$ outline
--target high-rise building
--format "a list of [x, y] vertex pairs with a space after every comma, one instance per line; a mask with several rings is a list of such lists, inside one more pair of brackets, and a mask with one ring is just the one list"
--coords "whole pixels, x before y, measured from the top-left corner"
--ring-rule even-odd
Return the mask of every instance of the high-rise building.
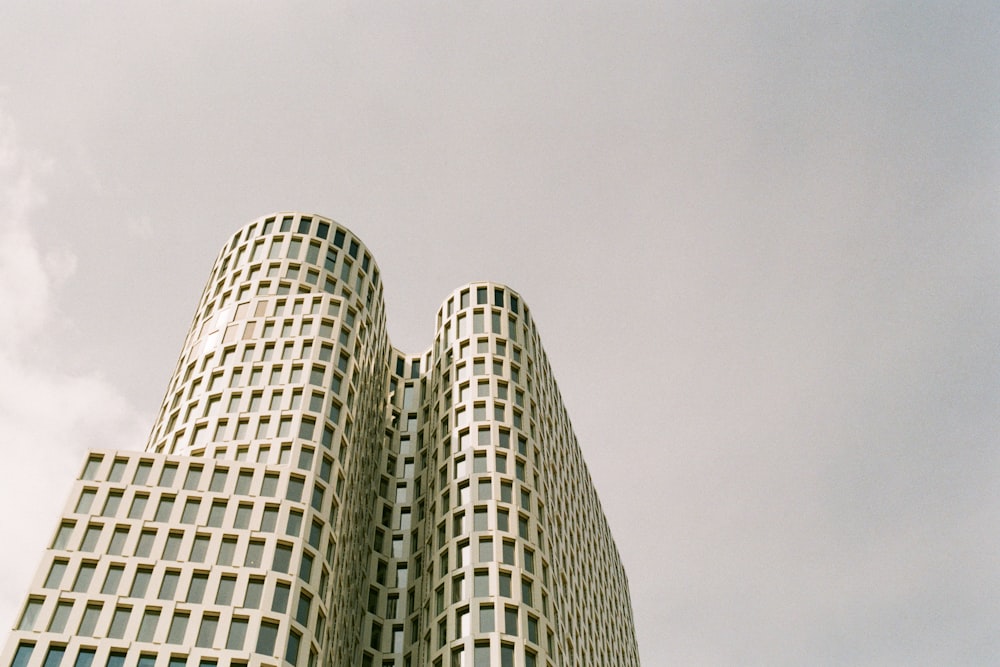
[[145, 451], [89, 451], [0, 660], [0, 667], [254, 667], [287, 663], [304, 667], [530, 667], [631, 666], [639, 664], [626, 576], [527, 306], [515, 291], [494, 283], [471, 283], [447, 297], [437, 314], [433, 344], [422, 354], [408, 355], [393, 348], [387, 335], [379, 269], [363, 243], [344, 227], [320, 216], [289, 213], [260, 218], [238, 231], [218, 254]]

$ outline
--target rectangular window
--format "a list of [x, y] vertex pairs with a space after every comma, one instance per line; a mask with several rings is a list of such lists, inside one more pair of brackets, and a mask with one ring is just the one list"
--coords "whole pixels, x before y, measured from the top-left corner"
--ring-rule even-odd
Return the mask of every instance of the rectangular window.
[[43, 667], [59, 667], [65, 653], [65, 646], [57, 646], [51, 645], [47, 652], [43, 665]]
[[118, 590], [119, 585], [124, 569], [124, 565], [110, 565], [101, 592], [102, 594], [111, 595], [116, 595]]
[[67, 545], [75, 527], [75, 522], [71, 521], [66, 521], [61, 524], [53, 541], [52, 548], [59, 550], [64, 549]]
[[117, 607], [114, 612], [108, 636], [115, 639], [123, 639], [126, 629], [131, 612], [131, 608], [123, 607]]
[[222, 527], [226, 511], [226, 501], [222, 500], [217, 500], [212, 503], [209, 514], [207, 525], [210, 527]]
[[150, 556], [155, 539], [156, 533], [155, 529], [150, 530], [143, 530], [140, 534], [139, 540], [136, 549], [135, 555], [141, 557], [146, 557]]
[[83, 562], [80, 566], [73, 588], [73, 592], [86, 592], [93, 577], [96, 567], [96, 563]]
[[279, 627], [278, 623], [264, 620], [261, 624], [255, 652], [260, 655], [273, 656]]
[[102, 512], [102, 516], [109, 517], [115, 516], [120, 505], [123, 495], [123, 491], [110, 491], [106, 500], [104, 508]]
[[124, 547], [128, 537], [129, 529], [127, 526], [121, 526], [116, 528], [112, 534], [111, 542], [108, 548], [108, 553], [112, 555], [121, 555], [124, 551]]
[[232, 604], [236, 583], [236, 577], [232, 576], [223, 576], [220, 579], [216, 595], [215, 602], [218, 605], [228, 606]]
[[59, 601], [53, 614], [48, 630], [49, 632], [58, 633], [64, 632], [73, 607], [73, 601]]
[[500, 596], [509, 598], [512, 597], [511, 588], [511, 574], [508, 572], [499, 572], [499, 592]]
[[233, 564], [237, 543], [237, 539], [233, 537], [224, 537], [221, 544], [217, 559], [217, 564], [228, 566]]
[[141, 495], [137, 494], [134, 498], [127, 518], [134, 519], [142, 519], [148, 499], [148, 496], [143, 494]]
[[247, 549], [244, 565], [247, 567], [261, 567], [264, 550], [264, 541], [251, 540]]
[[198, 512], [200, 505], [200, 500], [196, 498], [189, 498], [186, 502], [182, 513], [181, 522], [188, 524], [195, 524], [196, 522]]
[[144, 613], [140, 626], [138, 636], [138, 640], [144, 642], [150, 642], [154, 641], [156, 630], [158, 626], [161, 612], [160, 609], [147, 608]]
[[278, 543], [275, 549], [274, 557], [272, 565], [272, 569], [277, 572], [288, 573], [290, 564], [292, 549], [290, 545]]
[[491, 632], [495, 631], [495, 613], [493, 605], [482, 605], [480, 608], [479, 631], [483, 633]]
[[180, 576], [179, 571], [175, 571], [167, 570], [164, 574], [159, 590], [158, 599], [165, 600], [173, 600], [175, 595]]
[[94, 632], [101, 613], [102, 607], [102, 603], [93, 603], [86, 606], [78, 631], [78, 636], [85, 636], [89, 637], [94, 635]]
[[263, 579], [251, 578], [248, 582], [243, 604], [243, 608], [256, 609], [260, 607], [264, 584]]
[[205, 591], [207, 587], [208, 573], [194, 573], [191, 580], [188, 590], [186, 601], [190, 603], [201, 603], [203, 599]]
[[186, 612], [177, 612], [174, 616], [168, 634], [167, 643], [176, 644], [180, 645], [184, 643], [184, 639], [187, 629], [190, 614]]
[[219, 616], [205, 615], [202, 619], [198, 634], [196, 641], [196, 646], [200, 648], [211, 648], [214, 642], [218, 627], [219, 621]]
[[34, 626], [44, 602], [44, 599], [29, 599], [17, 628], [18, 630], [29, 631], [33, 630]]
[[207, 555], [210, 542], [210, 536], [206, 535], [196, 535], [193, 543], [190, 557], [190, 561], [200, 563], [205, 562]]
[[479, 562], [491, 562], [493, 559], [493, 541], [489, 538], [481, 538], [479, 542]]
[[477, 642], [474, 648], [474, 667], [491, 667], [490, 652], [490, 648], [489, 643], [479, 643]]
[[81, 551], [92, 552], [96, 549], [103, 526], [100, 524], [91, 524], [87, 526], [80, 548]]
[[57, 589], [61, 587], [61, 583], [67, 568], [67, 561], [61, 560], [56, 560], [52, 563], [43, 588], [53, 589]]
[[506, 607], [504, 616], [505, 618], [505, 628], [504, 632], [509, 635], [514, 636], [518, 636], [518, 611], [517, 607]]
[[242, 618], [234, 617], [231, 623], [227, 639], [226, 648], [232, 650], [242, 650], [244, 646], [247, 628], [249, 622], [247, 618]]
[[173, 496], [163, 496], [160, 499], [154, 519], [154, 521], [161, 522], [169, 522], [175, 500]]

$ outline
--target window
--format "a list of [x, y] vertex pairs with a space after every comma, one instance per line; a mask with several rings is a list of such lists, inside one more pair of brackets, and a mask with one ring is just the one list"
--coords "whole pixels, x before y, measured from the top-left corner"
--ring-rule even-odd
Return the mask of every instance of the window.
[[289, 636], [285, 654], [285, 660], [293, 665], [297, 663], [297, 659], [300, 645], [300, 634], [293, 630], [289, 632]]
[[101, 613], [102, 607], [102, 603], [91, 603], [86, 606], [79, 628], [78, 635], [83, 636], [93, 636], [95, 629]]
[[495, 616], [494, 607], [491, 605], [482, 605], [480, 608], [479, 627], [479, 631], [483, 633], [495, 631]]
[[238, 506], [234, 523], [234, 528], [243, 529], [249, 528], [252, 511], [252, 505], [248, 503], [240, 503]]
[[245, 642], [246, 633], [249, 620], [245, 618], [234, 617], [230, 626], [226, 644], [226, 649], [237, 650], [242, 650]]
[[120, 555], [123, 553], [125, 544], [127, 540], [129, 532], [129, 528], [126, 526], [121, 526], [116, 528], [112, 534], [111, 542], [108, 548], [108, 553], [112, 555]]
[[148, 501], [148, 496], [144, 495], [136, 495], [133, 500], [128, 516], [131, 519], [141, 519]]
[[181, 523], [194, 524], [196, 521], [201, 499], [195, 498], [189, 498], [186, 502], [182, 512]]
[[477, 597], [485, 597], [489, 596], [489, 575], [488, 570], [477, 570], [474, 575], [474, 595]]
[[210, 542], [210, 536], [206, 535], [196, 535], [191, 550], [190, 561], [200, 563], [205, 562]]
[[177, 612], [174, 616], [168, 634], [167, 642], [173, 644], [183, 644], [189, 619], [189, 612]]
[[77, 655], [74, 667], [91, 667], [93, 662], [96, 650], [87, 648], [81, 648]]
[[154, 517], [154, 521], [161, 522], [169, 522], [175, 500], [173, 496], [163, 496], [160, 500]]
[[119, 585], [124, 569], [124, 565], [111, 565], [108, 570], [101, 592], [102, 594], [113, 595], [117, 594]]
[[513, 645], [504, 643], [505, 644], [501, 644], [501, 667], [514, 667], [514, 649]]
[[290, 545], [280, 543], [276, 546], [273, 560], [272, 569], [277, 572], [288, 573], [290, 564], [292, 549], [291, 545]]
[[511, 590], [511, 574], [508, 572], [499, 572], [499, 594], [503, 597], [512, 597]]
[[96, 568], [96, 563], [83, 562], [80, 566], [73, 588], [73, 592], [86, 592], [90, 584]]
[[167, 487], [174, 486], [173, 485], [177, 470], [177, 464], [169, 463], [164, 465], [160, 480], [160, 486]]
[[248, 582], [244, 600], [243, 607], [252, 609], [256, 609], [260, 607], [261, 600], [263, 592], [264, 580], [257, 578], [251, 578]]
[[490, 652], [490, 648], [489, 643], [476, 643], [474, 650], [474, 667], [491, 667]]
[[218, 605], [228, 606], [232, 603], [236, 582], [236, 577], [232, 576], [223, 576], [220, 579], [216, 595], [215, 603]]
[[278, 623], [265, 620], [261, 624], [256, 647], [256, 653], [269, 656], [273, 655], [278, 631]]
[[509, 635], [514, 636], [518, 636], [518, 611], [517, 607], [506, 607], [504, 616], [505, 624], [505, 628], [504, 632]]
[[136, 549], [136, 556], [143, 557], [148, 557], [151, 553], [156, 534], [155, 528], [151, 530], [143, 530], [140, 534], [139, 540]]
[[479, 562], [491, 562], [493, 559], [493, 541], [489, 538], [481, 538], [479, 542]]
[[237, 539], [234, 537], [223, 537], [217, 559], [217, 564], [229, 566], [233, 564], [237, 545]]
[[261, 522], [260, 531], [265, 532], [274, 532], [277, 524], [279, 510], [277, 505], [267, 505], [264, 509]]
[[210, 491], [220, 493], [224, 491], [228, 470], [220, 468], [213, 471], [210, 487]]
[[512, 541], [504, 540], [502, 547], [502, 561], [504, 564], [513, 565], [515, 564], [515, 543]]
[[248, 495], [250, 492], [253, 476], [253, 471], [244, 470], [238, 474], [235, 492], [239, 495]]
[[58, 603], [53, 614], [48, 630], [49, 632], [58, 633], [64, 632], [73, 607], [73, 601], [60, 600]]
[[200, 467], [191, 467], [188, 471], [185, 479], [184, 486], [184, 490], [196, 490], [199, 482], [202, 470]]
[[196, 641], [196, 646], [200, 648], [211, 648], [214, 642], [218, 627], [220, 617], [212, 615], [205, 615], [202, 619], [198, 634]]
[[126, 629], [131, 612], [131, 608], [125, 607], [117, 607], [114, 612], [108, 636], [111, 638], [120, 639], [124, 637]]
[[90, 524], [86, 529], [80, 548], [81, 551], [92, 552], [96, 549], [103, 526], [100, 524]]
[[44, 602], [44, 599], [29, 599], [17, 628], [18, 630], [27, 631], [33, 630], [40, 611]]
[[68, 521], [61, 524], [54, 539], [52, 546], [53, 549], [64, 549], [68, 543], [71, 535], [75, 526], [75, 522]]
[[287, 608], [288, 601], [290, 590], [290, 584], [280, 581], [276, 583], [272, 600], [271, 611], [280, 613], [284, 613]]
[[86, 464], [84, 471], [81, 479], [92, 480], [96, 479], [97, 472], [103, 459], [103, 457], [99, 455], [94, 455], [89, 458]]
[[217, 500], [212, 503], [209, 514], [207, 525], [210, 527], [222, 527], [226, 511], [226, 501], [222, 500]]
[[311, 607], [311, 599], [306, 593], [300, 593], [296, 613], [296, 621], [304, 626], [307, 626]]
[[257, 540], [250, 540], [247, 551], [244, 565], [248, 567], [260, 567], [262, 563], [264, 548], [264, 542]]
[[55, 560], [51, 566], [48, 575], [44, 584], [44, 588], [57, 589], [61, 587], [61, 583], [67, 568], [67, 561], [61, 560]]
[[174, 599], [180, 575], [179, 571], [168, 570], [164, 574], [159, 590], [158, 599], [165, 600], [170, 600]]
[[138, 640], [144, 642], [150, 642], [154, 640], [156, 631], [158, 626], [161, 612], [160, 609], [151, 608], [147, 608], [144, 613], [140, 625], [138, 636]]
[[188, 590], [186, 601], [190, 603], [201, 603], [204, 597], [204, 594], [207, 587], [208, 573], [193, 573]]
[[102, 516], [109, 517], [113, 517], [117, 512], [123, 496], [123, 491], [112, 491], [108, 494], [102, 514]]

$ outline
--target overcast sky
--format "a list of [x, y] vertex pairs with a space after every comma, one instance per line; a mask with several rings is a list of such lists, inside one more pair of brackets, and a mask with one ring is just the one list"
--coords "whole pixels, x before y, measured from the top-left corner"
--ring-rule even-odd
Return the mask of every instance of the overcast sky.
[[288, 208], [321, 213], [344, 223], [367, 243], [383, 271], [391, 338], [404, 351], [421, 352], [431, 341], [436, 307], [455, 286], [483, 279], [509, 283], [529, 302], [629, 574], [643, 665], [982, 665], [1000, 657], [1000, 6], [996, 2], [255, 3], [233, 2], [10, 2], [0, 19], [0, 428], [5, 464], [0, 470], [0, 518], [0, 623], [11, 624], [88, 447], [142, 449], [216, 252], [230, 233], [257, 216]]

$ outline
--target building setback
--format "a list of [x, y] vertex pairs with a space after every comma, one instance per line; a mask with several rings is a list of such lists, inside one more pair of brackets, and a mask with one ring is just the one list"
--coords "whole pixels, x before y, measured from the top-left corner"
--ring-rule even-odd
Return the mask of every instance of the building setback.
[[639, 664], [626, 576], [527, 305], [515, 291], [494, 283], [473, 283], [451, 293], [437, 313], [434, 343], [421, 355], [406, 355], [391, 346], [387, 333], [379, 269], [366, 247], [347, 229], [321, 216], [285, 212], [253, 221], [231, 237], [217, 257], [145, 451], [90, 451], [2, 654], [1, 667], [313, 667], [627, 667]]

